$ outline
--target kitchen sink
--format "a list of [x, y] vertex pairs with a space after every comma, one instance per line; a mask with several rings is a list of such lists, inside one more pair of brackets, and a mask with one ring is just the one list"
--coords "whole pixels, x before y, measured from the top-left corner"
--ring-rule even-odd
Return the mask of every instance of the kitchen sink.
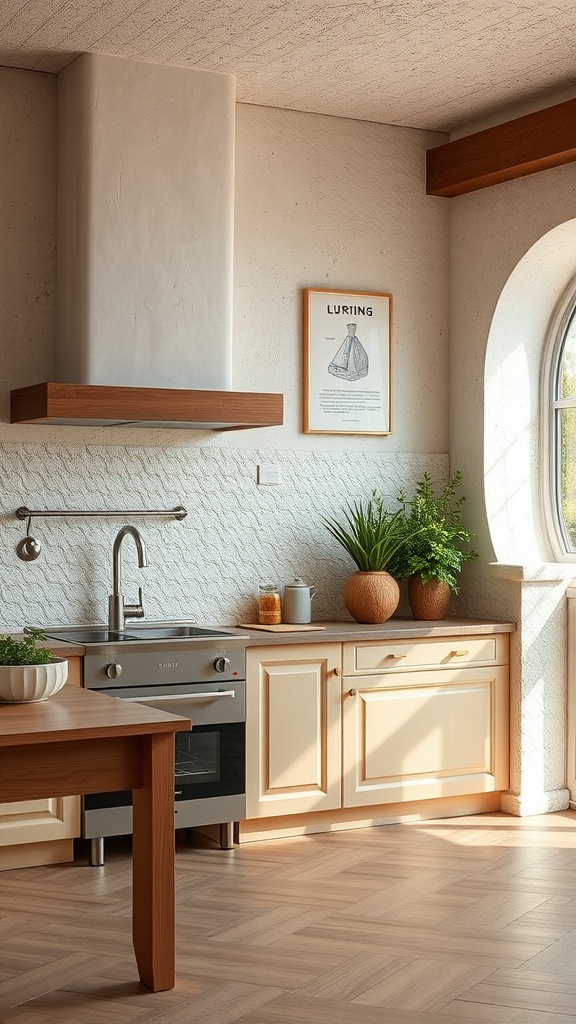
[[[80, 643], [105, 643], [129, 641], [133, 638], [126, 633], [109, 631], [105, 626], [100, 627], [53, 627], [58, 630], [58, 639], [67, 640]], [[54, 636], [54, 633], [49, 633], [47, 628], [42, 630], [49, 636]]]
[[[83, 644], [113, 643], [134, 640], [128, 633], [109, 631], [106, 624], [88, 625], [72, 625], [46, 626], [38, 627], [47, 637]], [[24, 632], [29, 632], [26, 627]]]
[[111, 644], [129, 642], [163, 640], [188, 640], [227, 638], [240, 635], [221, 630], [207, 629], [189, 621], [165, 620], [167, 621], [152, 621], [135, 624], [128, 623], [123, 631], [111, 631], [106, 624], [65, 625], [47, 626], [40, 627], [48, 637], [83, 644]]
[[136, 627], [130, 626], [126, 626], [125, 633], [132, 638], [139, 639], [165, 639], [192, 638], [200, 636], [207, 637], [215, 637], [228, 635], [226, 632], [207, 629], [190, 624], [177, 624], [164, 626], [156, 624], [141, 624]]

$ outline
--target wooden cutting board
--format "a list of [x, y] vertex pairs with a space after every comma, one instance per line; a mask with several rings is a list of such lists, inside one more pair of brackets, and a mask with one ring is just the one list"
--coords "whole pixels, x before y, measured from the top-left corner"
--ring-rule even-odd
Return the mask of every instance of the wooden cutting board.
[[247, 629], [265, 631], [275, 633], [302, 632], [317, 631], [325, 631], [326, 627], [317, 625], [297, 624], [280, 624], [266, 625], [251, 623], [240, 623], [238, 627]]

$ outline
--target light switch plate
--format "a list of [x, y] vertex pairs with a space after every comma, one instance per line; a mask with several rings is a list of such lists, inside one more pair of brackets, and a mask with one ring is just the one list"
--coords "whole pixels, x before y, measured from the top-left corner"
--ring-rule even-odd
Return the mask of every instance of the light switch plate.
[[281, 484], [281, 476], [280, 467], [276, 464], [262, 464], [257, 466], [257, 481], [258, 485], [263, 485], [268, 486]]

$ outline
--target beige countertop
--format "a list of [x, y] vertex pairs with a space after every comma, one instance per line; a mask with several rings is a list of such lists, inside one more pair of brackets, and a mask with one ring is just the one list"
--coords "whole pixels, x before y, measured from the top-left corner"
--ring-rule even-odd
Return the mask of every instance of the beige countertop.
[[[447, 618], [441, 621], [418, 621], [411, 618], [393, 618], [381, 624], [361, 624], [352, 620], [342, 621], [316, 622], [311, 624], [324, 627], [323, 631], [301, 632], [267, 632], [246, 629], [235, 626], [218, 626], [214, 627], [249, 636], [248, 646], [290, 645], [331, 642], [395, 640], [462, 635], [480, 635], [488, 633], [513, 632], [516, 628], [516, 624], [487, 619]], [[57, 657], [82, 657], [86, 651], [84, 645], [50, 639], [42, 643]], [[12, 634], [19, 637], [23, 634]]]
[[516, 628], [515, 623], [494, 621], [488, 619], [448, 618], [441, 621], [417, 621], [411, 618], [393, 618], [381, 624], [361, 624], [351, 620], [335, 622], [315, 622], [311, 624], [326, 627], [322, 631], [304, 632], [265, 632], [234, 627], [234, 631], [242, 632], [250, 637], [249, 646], [259, 646], [331, 642], [394, 640], [462, 635], [478, 635], [501, 632], [513, 632]]

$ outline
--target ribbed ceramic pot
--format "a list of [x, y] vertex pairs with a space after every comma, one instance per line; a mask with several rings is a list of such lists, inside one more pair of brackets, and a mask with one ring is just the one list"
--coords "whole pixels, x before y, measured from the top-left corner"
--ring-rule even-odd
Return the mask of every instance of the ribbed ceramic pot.
[[344, 603], [351, 616], [360, 623], [380, 623], [389, 619], [398, 606], [400, 595], [398, 583], [390, 574], [384, 571], [359, 571], [349, 577], [344, 587], [343, 594]]
[[65, 685], [68, 675], [68, 663], [66, 659], [53, 658], [46, 664], [12, 666], [6, 665], [0, 665], [0, 702], [21, 703], [40, 702], [46, 700], [61, 689]]
[[445, 582], [433, 580], [425, 582], [418, 576], [414, 576], [408, 579], [408, 592], [410, 608], [414, 619], [419, 620], [440, 620], [445, 618], [450, 607], [451, 595], [450, 587]]

